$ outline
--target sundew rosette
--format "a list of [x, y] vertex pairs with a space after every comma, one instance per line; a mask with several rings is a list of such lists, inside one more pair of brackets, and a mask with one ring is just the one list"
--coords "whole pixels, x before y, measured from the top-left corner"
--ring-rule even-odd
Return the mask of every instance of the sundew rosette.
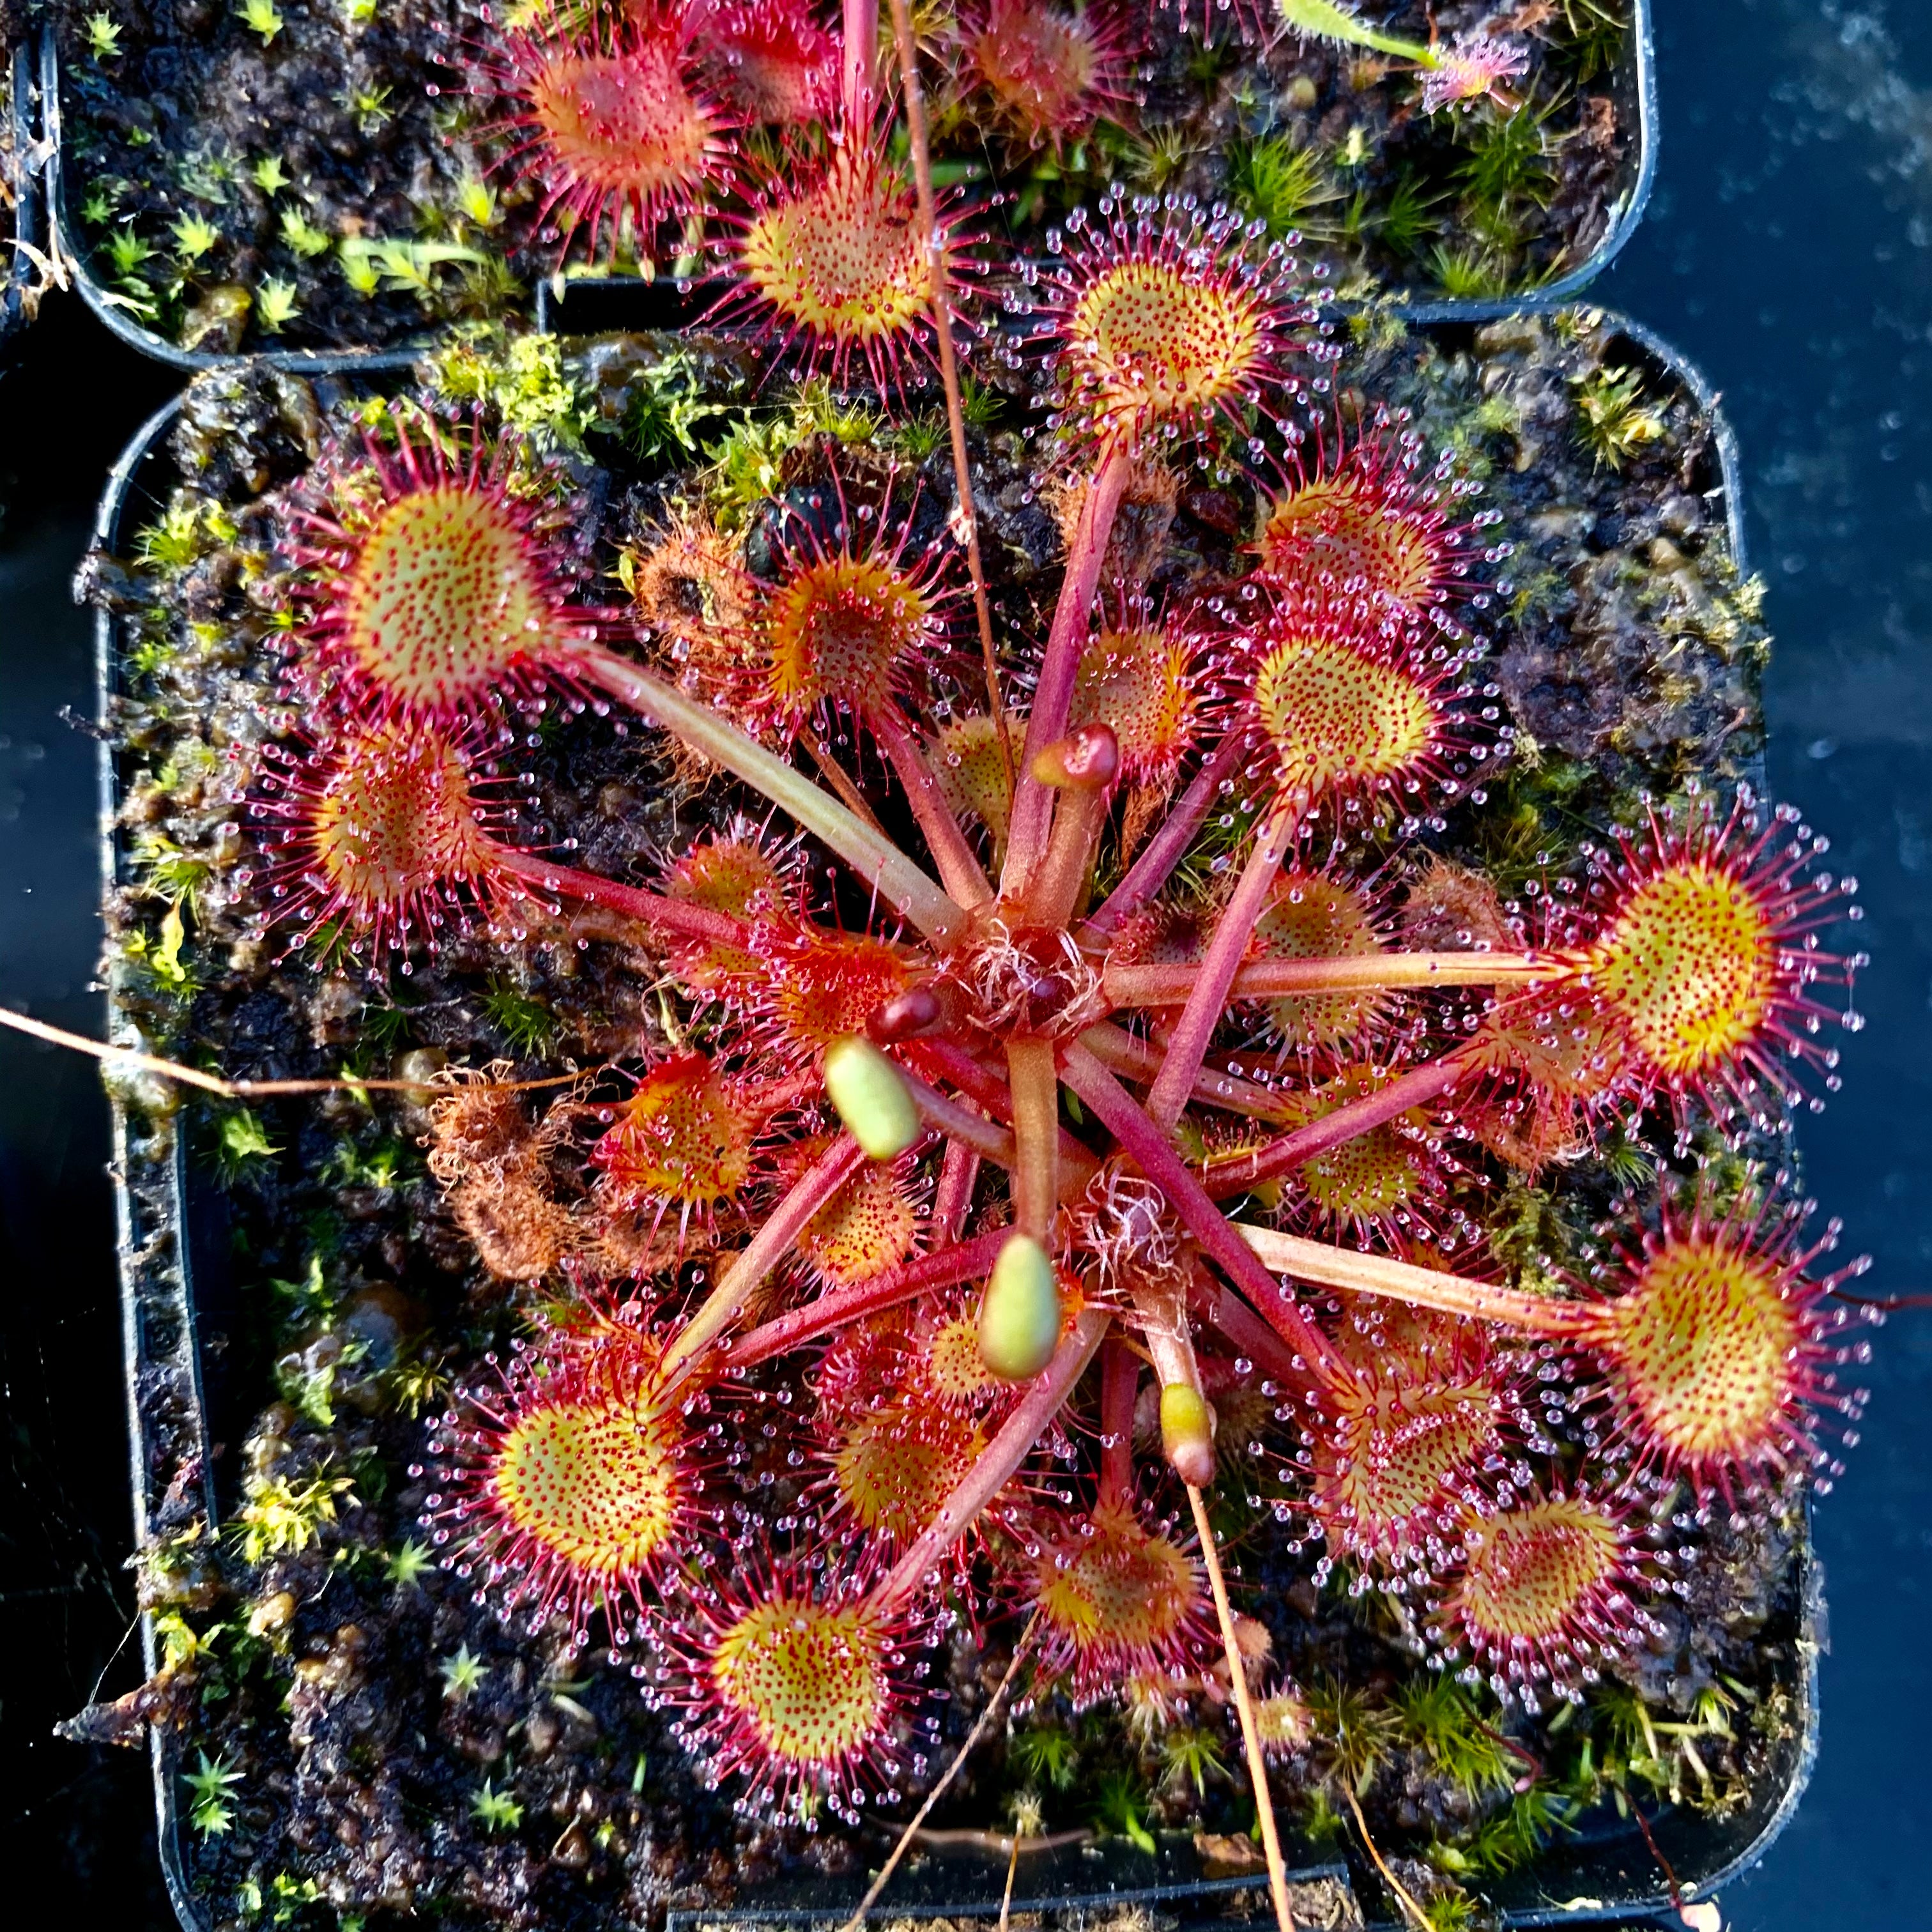
[[[728, 534], [700, 502], [626, 508], [682, 522], [676, 568], [712, 573], [685, 612], [730, 648], [644, 662], [631, 621], [590, 638], [569, 547], [537, 586], [521, 529], [478, 573], [536, 621], [518, 652], [408, 582], [393, 607], [429, 614], [464, 718], [384, 689], [408, 653], [375, 653], [259, 820], [290, 909], [360, 940], [376, 973], [420, 944], [430, 899], [466, 946], [440, 973], [568, 963], [610, 1004], [577, 1043], [612, 1059], [554, 1107], [569, 1131], [523, 1135], [518, 1172], [573, 1231], [520, 1261], [504, 1326], [541, 1303], [549, 1324], [507, 1394], [470, 1373], [428, 1518], [490, 1610], [586, 1632], [604, 1616], [689, 1760], [749, 1814], [842, 1820], [908, 1796], [935, 1768], [920, 1672], [962, 1629], [1004, 1642], [1040, 1618], [1011, 1695], [1056, 1688], [1157, 1726], [1222, 1683], [1208, 1612], [1220, 1546], [1178, 1533], [1192, 1508], [1287, 1528], [1298, 1571], [1410, 1608], [1418, 1637], [1520, 1704], [1570, 1694], [1646, 1639], [1652, 1596], [1684, 1580], [1656, 1514], [1772, 1516], [1833, 1468], [1829, 1433], [1856, 1414], [1837, 1288], [1786, 1210], [1790, 1184], [1714, 1160], [1708, 1200], [1690, 1208], [1658, 1118], [1738, 1134], [1700, 1110], [1742, 1082], [1768, 1117], [1784, 1103], [1760, 1069], [1806, 1047], [1841, 886], [1794, 827], [1683, 816], [1585, 854], [1573, 890], [1496, 861], [1487, 777], [1511, 735], [1503, 696], [1485, 682], [1457, 544], [1424, 554], [1463, 514], [1400, 441], [1310, 462], [1311, 484], [1359, 468], [1401, 539], [1282, 568], [1211, 582], [1173, 550], [1153, 490], [1145, 580], [1082, 601], [1079, 569], [1101, 568], [1104, 499], [1156, 461], [1181, 501], [1196, 453], [1272, 490], [1244, 441], [1268, 380], [1187, 382], [1178, 362], [1118, 413], [1074, 411], [1048, 460], [1093, 465], [1062, 528], [1036, 510], [1037, 593], [1007, 598], [988, 709], [949, 649], [956, 538], [940, 488], [818, 435]], [[516, 753], [553, 779], [591, 732], [686, 759], [718, 793], [628, 851], [621, 812], [598, 836], [604, 878], [567, 866], [490, 790], [550, 677], [616, 715], [553, 706]], [[1623, 1159], [1600, 1246], [1486, 1278], [1531, 1195], [1570, 1202], [1594, 1132], [1604, 1154], [1642, 1141], [1654, 1182]], [[572, 1321], [580, 1269], [635, 1265], [649, 1348]], [[452, 1196], [517, 1142], [516, 1123], [478, 1103], [475, 1160], [439, 1159]], [[337, 634], [314, 621], [284, 627], [319, 688], [350, 689]], [[1131, 260], [1253, 287], [1216, 254], [1169, 262], [1162, 244]], [[1500, 1114], [1546, 1090], [1565, 1139]], [[986, 438], [978, 460], [1019, 484], [1020, 445]], [[360, 464], [369, 520], [410, 496]], [[520, 452], [503, 472], [512, 505], [549, 472]], [[1370, 1295], [1398, 1310], [1366, 1347], [1352, 1312]], [[470, 488], [470, 443], [424, 483]], [[1223, 518], [1224, 566], [1264, 525]], [[1149, 233], [1196, 218], [1149, 209]], [[679, 597], [668, 562], [651, 608]]]

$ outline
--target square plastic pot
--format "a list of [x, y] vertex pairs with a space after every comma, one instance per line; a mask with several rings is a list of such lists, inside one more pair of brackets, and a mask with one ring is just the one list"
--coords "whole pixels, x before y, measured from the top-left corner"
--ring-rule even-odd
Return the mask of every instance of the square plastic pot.
[[[185, 1467], [201, 1484], [209, 1522], [219, 1521], [210, 1451], [215, 1440], [236, 1441], [253, 1406], [247, 1392], [211, 1384], [202, 1338], [226, 1326], [236, 1292], [210, 1192], [190, 1174], [175, 1120], [136, 1117], [116, 1097], [112, 1127], [134, 1522], [137, 1546], [148, 1540], [153, 1510]], [[1792, 1816], [1808, 1783], [1816, 1750], [1821, 1578], [1808, 1538], [1798, 1547], [1775, 1634], [1788, 1667], [1779, 1684], [1793, 1715], [1771, 1769], [1738, 1809], [1721, 1820], [1666, 1808], [1651, 1828], [1685, 1900], [1707, 1898], [1761, 1857]], [[1149, 1855], [1120, 1840], [1047, 1847], [1023, 1862], [1012, 1907], [1055, 1925], [1096, 1910], [1144, 1904], [1187, 1927], [1269, 1912], [1264, 1876], [1208, 1877], [1188, 1838], [1172, 1834]], [[1536, 1858], [1481, 1887], [1508, 1927], [1617, 1923], [1670, 1910], [1668, 1882], [1637, 1826], [1604, 1807], [1551, 1841]], [[1740, 572], [1744, 569], [1736, 442], [1702, 374], [1649, 332], [1620, 318], [1606, 320], [1604, 338], [1642, 370], [1652, 394], [1688, 393], [1712, 428], [1708, 474], [1697, 480], [1719, 512]], [[1004, 1858], [940, 1846], [918, 1869], [898, 1875], [876, 1911], [881, 1919], [996, 1918], [1006, 1874]], [[143, 426], [110, 473], [93, 533], [98, 546], [118, 554], [166, 501], [175, 478], [166, 443], [178, 406], [171, 404]], [[668, 1932], [714, 1932], [760, 1924], [837, 1928], [857, 1900], [818, 1876], [781, 1881], [718, 1909], [671, 1913]], [[107, 730], [123, 674], [122, 624], [105, 611], [96, 616], [100, 752], [99, 807], [104, 884], [110, 891], [128, 878], [128, 855], [116, 824], [124, 773]], [[156, 1733], [152, 1747], [160, 1857], [184, 1932], [212, 1932], [208, 1914], [189, 1888], [176, 1744]], [[1306, 1910], [1298, 1922], [1344, 1928], [1364, 1923], [1343, 1863], [1289, 1833], [1286, 1850]], [[1474, 323], [1518, 311], [1496, 304], [1477, 317], [1433, 318], [1418, 326], [1452, 346], [1466, 341]], [[110, 998], [110, 1039], [136, 1046], [134, 1026]], [[152, 1618], [142, 1618], [140, 1636], [150, 1676], [159, 1662]]]
[[[50, 231], [70, 262], [76, 290], [106, 328], [141, 352], [187, 370], [253, 360], [308, 374], [406, 368], [435, 333], [431, 330], [407, 343], [326, 350], [266, 350], [240, 355], [184, 349], [144, 326], [113, 300], [92, 272], [86, 245], [70, 209], [58, 54], [51, 27], [42, 33], [38, 58], [46, 149], [44, 194]], [[1619, 253], [1641, 220], [1654, 182], [1659, 132], [1652, 0], [1631, 0], [1631, 21], [1622, 57], [1610, 80], [1621, 124], [1634, 128], [1608, 208], [1604, 232], [1586, 259], [1569, 273], [1527, 298], [1510, 298], [1502, 303], [1439, 299], [1415, 290], [1395, 290], [1388, 298], [1407, 315], [1419, 319], [1474, 320], [1530, 306], [1555, 306], [1573, 301]], [[538, 283], [534, 296], [533, 318], [539, 330], [578, 334], [612, 329], [680, 327], [694, 320], [711, 304], [712, 292], [660, 279], [591, 274]]]

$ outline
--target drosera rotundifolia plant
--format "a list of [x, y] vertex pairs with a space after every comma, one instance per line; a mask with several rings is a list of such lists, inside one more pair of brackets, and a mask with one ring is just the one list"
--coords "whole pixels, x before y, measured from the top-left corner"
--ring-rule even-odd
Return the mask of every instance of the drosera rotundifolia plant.
[[[1819, 838], [1748, 782], [1760, 632], [1698, 488], [1705, 425], [1584, 313], [1442, 341], [1322, 320], [1311, 274], [1264, 222], [1188, 196], [1102, 194], [1024, 255], [985, 261], [998, 309], [967, 333], [908, 17], [837, 77], [845, 141], [763, 190], [896, 296], [785, 316], [776, 277], [758, 336], [460, 341], [393, 393], [226, 371], [196, 386], [174, 431], [180, 489], [95, 594], [122, 615], [130, 893], [116, 908], [120, 1011], [200, 1079], [319, 1081], [319, 1098], [242, 1087], [193, 1124], [153, 1070], [125, 1078], [151, 1154], [179, 1134], [218, 1182], [244, 1304], [234, 1348], [274, 1377], [207, 1525], [184, 1471], [142, 1574], [166, 1645], [152, 1682], [75, 1720], [81, 1736], [182, 1731], [198, 1883], [224, 1910], [640, 1916], [786, 1870], [874, 1864], [973, 1741], [934, 1820], [990, 1837], [1028, 1814], [1139, 1844], [1173, 1826], [1264, 1870], [1288, 1917], [1277, 1811], [1361, 1851], [1430, 1924], [1592, 1807], [1738, 1806], [1784, 1732], [1794, 1543], [1857, 1419], [1858, 1309], [1792, 1176], [1790, 1114], [1832, 1088], [1856, 909]], [[910, 251], [823, 211], [848, 192], [893, 200]], [[578, 81], [632, 52], [636, 22], [574, 52]], [[676, 211], [616, 197], [579, 210], [618, 225]], [[912, 146], [880, 134], [896, 70]]]
[[[700, 306], [776, 315], [843, 357], [864, 344], [879, 307], [917, 301], [902, 257], [914, 202], [889, 34], [881, 56], [877, 5], [836, 8], [808, 0], [658, 0], [563, 5], [555, 0], [264, 0], [148, 13], [115, 0], [66, 0], [54, 11], [61, 58], [67, 222], [103, 302], [178, 347], [205, 353], [393, 347], [468, 319], [530, 316], [538, 286], [586, 274], [692, 284]], [[1638, 135], [1613, 80], [1630, 30], [1619, 0], [1396, 11], [1382, 21], [1300, 0], [1269, 10], [964, 0], [917, 15], [928, 62], [929, 134], [963, 267], [977, 242], [1036, 247], [1047, 228], [1110, 190], [1192, 194], [1301, 241], [1347, 298], [1396, 290], [1480, 298], [1542, 285], [1584, 266], [1613, 224]]]

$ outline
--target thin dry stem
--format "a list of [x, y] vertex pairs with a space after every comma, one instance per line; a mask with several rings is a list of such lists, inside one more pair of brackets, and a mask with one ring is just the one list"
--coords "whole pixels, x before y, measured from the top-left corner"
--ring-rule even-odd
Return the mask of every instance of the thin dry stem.
[[1021, 1837], [1016, 1826], [1012, 1840], [998, 1925], [997, 1932], [1010, 1932], [1012, 1900], [1016, 1874]]
[[1186, 1487], [1215, 1605], [1255, 1798], [1279, 1932], [1294, 1932], [1285, 1863], [1267, 1776], [1265, 1754], [1248, 1688], [1230, 1602], [1204, 1498], [1199, 1489], [1190, 1484]]
[[964, 1742], [904, 1829], [868, 1890], [840, 1932], [857, 1932], [934, 1807], [982, 1738], [1030, 1648], [1039, 1624], [1037, 1611], [1024, 1629], [1006, 1670]]
[[[332, 1077], [271, 1080], [230, 1079], [140, 1051], [113, 1046], [32, 1018], [10, 1009], [0, 1006], [0, 1025], [43, 1042], [76, 1051], [107, 1064], [154, 1074], [223, 1098], [245, 1099], [322, 1094], [330, 1091], [434, 1093], [442, 1090], [436, 1081]], [[559, 1076], [492, 1084], [501, 1091], [526, 1091], [573, 1084], [584, 1078], [581, 1071]]]
[[1353, 1790], [1344, 1784], [1342, 1789], [1355, 1819], [1364, 1845], [1385, 1883], [1421, 1932], [1430, 1932], [1430, 1920], [1424, 1910], [1390, 1869], [1370, 1835], [1360, 1804]]
[[999, 681], [996, 649], [980, 544], [962, 392], [952, 334], [950, 292], [937, 214], [922, 90], [908, 0], [890, 0], [919, 213], [926, 236], [932, 305], [960, 513], [964, 522], [968, 562], [982, 651], [988, 704], [998, 736], [1009, 797], [1016, 790], [1014, 760]]

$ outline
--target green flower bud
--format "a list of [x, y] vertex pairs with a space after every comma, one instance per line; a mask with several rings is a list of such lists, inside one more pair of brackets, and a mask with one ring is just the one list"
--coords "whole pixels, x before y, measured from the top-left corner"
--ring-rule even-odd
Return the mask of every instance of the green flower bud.
[[991, 1372], [1009, 1380], [1030, 1379], [1041, 1372], [1050, 1361], [1060, 1341], [1061, 1322], [1060, 1298], [1052, 1262], [1041, 1244], [1026, 1234], [1014, 1232], [1003, 1246], [986, 1284], [979, 1316], [979, 1342], [981, 1358]]
[[1166, 1385], [1161, 1392], [1160, 1418], [1163, 1450], [1167, 1460], [1184, 1480], [1196, 1488], [1205, 1488], [1215, 1474], [1214, 1438], [1215, 1418], [1212, 1406], [1198, 1390], [1182, 1382]]
[[825, 1054], [824, 1075], [827, 1096], [844, 1126], [868, 1157], [878, 1161], [894, 1158], [913, 1144], [922, 1132], [920, 1117], [910, 1091], [890, 1058], [868, 1040], [856, 1034], [836, 1040]]

